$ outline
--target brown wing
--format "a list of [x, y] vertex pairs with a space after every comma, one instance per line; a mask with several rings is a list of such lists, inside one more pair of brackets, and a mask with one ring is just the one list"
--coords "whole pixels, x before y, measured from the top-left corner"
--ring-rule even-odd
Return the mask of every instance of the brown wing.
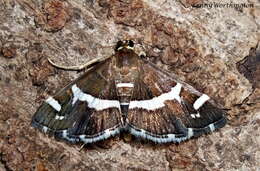
[[127, 119], [129, 131], [136, 136], [139, 136], [159, 143], [170, 142], [178, 142], [213, 131], [224, 126], [226, 122], [225, 116], [225, 112], [221, 109], [206, 95], [199, 92], [190, 86], [165, 72], [148, 62], [142, 64], [141, 73], [142, 78], [136, 81], [132, 100], [130, 101]]
[[119, 133], [121, 126], [121, 121], [120, 106], [115, 89], [115, 84], [113, 79], [109, 72], [110, 66], [110, 58], [104, 62], [99, 64], [94, 68], [83, 75], [61, 90], [53, 97], [48, 98], [38, 109], [32, 119], [32, 126], [33, 126], [51, 134], [58, 138], [64, 139], [71, 142], [79, 142], [90, 143], [104, 139], [116, 134]]

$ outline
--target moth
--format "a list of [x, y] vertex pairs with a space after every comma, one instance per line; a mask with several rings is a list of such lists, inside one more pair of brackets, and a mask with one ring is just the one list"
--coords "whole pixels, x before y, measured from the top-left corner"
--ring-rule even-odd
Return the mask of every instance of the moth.
[[130, 40], [126, 40], [117, 42], [114, 55], [98, 63], [78, 78], [57, 93], [53, 97], [49, 97], [38, 109], [32, 119], [32, 126], [37, 128], [56, 137], [73, 143], [82, 142], [85, 144], [103, 140], [122, 132], [128, 132], [135, 136], [150, 140], [156, 143], [179, 142], [211, 132], [224, 126], [226, 123], [225, 111], [219, 107], [209, 96], [198, 91], [191, 86], [177, 78], [178, 77], [159, 68], [155, 65], [147, 60], [137, 55], [134, 49], [134, 42]]

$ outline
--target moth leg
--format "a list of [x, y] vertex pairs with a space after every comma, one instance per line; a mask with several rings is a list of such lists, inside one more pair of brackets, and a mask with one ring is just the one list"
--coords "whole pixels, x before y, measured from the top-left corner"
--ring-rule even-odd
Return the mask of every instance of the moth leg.
[[83, 145], [80, 145], [82, 146], [78, 149], [78, 153], [79, 152], [83, 149], [86, 144], [87, 143], [83, 143]]
[[103, 57], [101, 58], [97, 58], [93, 59], [82, 65], [72, 66], [63, 66], [55, 63], [49, 58], [47, 58], [48, 62], [53, 66], [57, 68], [67, 70], [80, 71], [87, 68], [92, 65], [92, 64], [101, 62], [105, 60], [106, 59], [107, 59], [107, 57], [105, 58]]

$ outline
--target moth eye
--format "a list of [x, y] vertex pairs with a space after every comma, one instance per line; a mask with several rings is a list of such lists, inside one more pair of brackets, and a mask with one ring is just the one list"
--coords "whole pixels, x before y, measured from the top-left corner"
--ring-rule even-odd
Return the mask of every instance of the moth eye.
[[134, 47], [134, 43], [131, 39], [130, 41], [129, 39], [128, 46], [133, 47]]
[[124, 43], [122, 41], [118, 41], [115, 48], [115, 51], [119, 50], [119, 48], [123, 46]]

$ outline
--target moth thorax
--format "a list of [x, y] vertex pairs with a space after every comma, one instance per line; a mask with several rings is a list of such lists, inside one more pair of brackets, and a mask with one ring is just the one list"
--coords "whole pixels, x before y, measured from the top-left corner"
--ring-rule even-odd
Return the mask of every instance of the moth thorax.
[[123, 66], [125, 67], [118, 68], [117, 67], [116, 72], [119, 76], [120, 74], [120, 77], [128, 77], [130, 79], [136, 78], [136, 76], [137, 76], [139, 72], [137, 68], [138, 67], [133, 66], [129, 67], [130, 66]]
[[130, 72], [130, 68], [128, 67], [122, 67], [122, 69], [121, 67], [119, 71], [121, 75], [128, 75]]

